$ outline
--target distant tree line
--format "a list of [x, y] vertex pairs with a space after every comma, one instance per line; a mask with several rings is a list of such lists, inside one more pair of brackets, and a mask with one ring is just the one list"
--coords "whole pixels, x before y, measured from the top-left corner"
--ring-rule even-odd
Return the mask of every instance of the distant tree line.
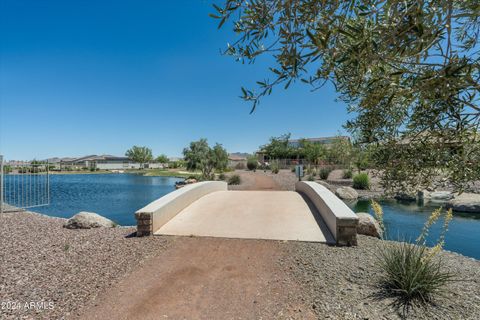
[[306, 159], [309, 163], [314, 165], [325, 164], [343, 165], [349, 167], [354, 166], [359, 170], [363, 170], [367, 168], [371, 168], [375, 166], [372, 160], [372, 156], [374, 149], [372, 145], [364, 145], [338, 137], [334, 139], [328, 146], [320, 143], [314, 142], [304, 139], [300, 139], [298, 144], [293, 145], [290, 140], [290, 133], [275, 137], [271, 137], [269, 143], [260, 147], [262, 153], [269, 159]]

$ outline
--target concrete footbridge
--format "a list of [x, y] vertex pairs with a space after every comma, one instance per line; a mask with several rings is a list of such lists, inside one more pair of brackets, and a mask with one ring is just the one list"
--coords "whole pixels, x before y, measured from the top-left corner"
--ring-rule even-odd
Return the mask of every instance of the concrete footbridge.
[[325, 187], [315, 182], [296, 182], [295, 191], [229, 191], [225, 182], [217, 181], [208, 181], [189, 185], [170, 193], [140, 209], [136, 213], [138, 236], [151, 235], [205, 236], [212, 237], [303, 241], [343, 245], [356, 245], [356, 226], [359, 218], [344, 203]]

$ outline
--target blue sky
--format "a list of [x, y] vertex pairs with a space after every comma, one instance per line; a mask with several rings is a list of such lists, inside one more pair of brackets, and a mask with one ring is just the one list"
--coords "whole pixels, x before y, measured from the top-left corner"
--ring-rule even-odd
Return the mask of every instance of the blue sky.
[[256, 112], [249, 115], [250, 105], [239, 98], [241, 85], [252, 88], [257, 80], [262, 80], [267, 76], [268, 58], [261, 59], [254, 65], [240, 64], [230, 57], [220, 55], [220, 50], [235, 38], [230, 29], [217, 30], [217, 22], [207, 15], [213, 12], [211, 1], [191, 0], [176, 1], [42, 0], [0, 0], [0, 152], [8, 159], [40, 159], [56, 156], [79, 156], [87, 154], [107, 154], [122, 155], [131, 145], [145, 145], [151, 147], [155, 155], [162, 153], [177, 157], [190, 141], [205, 137], [211, 143], [218, 142], [223, 144], [229, 152], [251, 152], [270, 138], [290, 131], [293, 137], [311, 137], [337, 134], [349, 116], [343, 103], [334, 101], [337, 95], [331, 85], [313, 93], [300, 82], [284, 92], [280, 87], [262, 101]]

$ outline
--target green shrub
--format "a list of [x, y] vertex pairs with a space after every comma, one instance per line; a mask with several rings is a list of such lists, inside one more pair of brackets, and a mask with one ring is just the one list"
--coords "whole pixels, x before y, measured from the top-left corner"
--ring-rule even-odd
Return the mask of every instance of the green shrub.
[[311, 175], [309, 175], [307, 179], [309, 181], [314, 181], [315, 180], [315, 176]]
[[228, 179], [228, 185], [239, 185], [241, 182], [241, 180], [240, 176], [235, 174], [235, 175], [230, 176]]
[[343, 179], [351, 179], [353, 175], [353, 173], [351, 169], [347, 169], [343, 171]]
[[247, 160], [247, 169], [255, 171], [257, 169], [258, 165], [258, 161], [256, 157], [249, 157]]
[[[443, 294], [445, 290], [445, 286], [448, 282], [456, 280], [453, 274], [444, 270], [442, 260], [437, 255], [443, 247], [448, 226], [453, 216], [451, 208], [444, 215], [443, 226], [436, 244], [432, 249], [425, 246], [426, 238], [429, 233], [430, 227], [438, 221], [442, 215], [442, 207], [433, 211], [429, 218], [426, 222], [420, 235], [416, 240], [414, 244], [405, 242], [383, 242], [375, 252], [381, 272], [379, 279], [384, 293], [397, 299], [396, 304], [399, 307], [403, 307], [404, 314], [415, 301], [424, 304], [431, 301], [434, 296]], [[383, 216], [383, 211], [380, 205], [376, 202], [372, 200], [372, 206], [375, 217], [379, 222], [382, 229], [384, 229]]]
[[272, 173], [277, 174], [278, 174], [279, 170], [279, 167], [278, 162], [274, 161], [275, 162], [272, 162], [270, 166]]
[[355, 175], [353, 178], [353, 188], [358, 189], [369, 189], [370, 185], [370, 181], [369, 177], [367, 173], [362, 173]]
[[425, 246], [421, 246], [404, 242], [395, 242], [382, 245], [377, 253], [379, 265], [382, 272], [380, 279], [383, 289], [400, 299], [401, 304], [405, 306], [409, 305], [414, 301], [418, 301], [424, 303], [430, 301], [435, 294], [440, 293], [447, 282], [453, 280], [453, 276], [450, 272], [443, 271], [442, 263], [439, 258], [430, 257], [430, 250]]
[[295, 173], [296, 171], [296, 169], [294, 165], [291, 169], [291, 172]]
[[226, 177], [224, 173], [220, 173], [218, 176], [218, 180], [225, 181]]
[[319, 172], [319, 175], [320, 179], [325, 180], [327, 180], [329, 175], [332, 170], [331, 168], [321, 168]]

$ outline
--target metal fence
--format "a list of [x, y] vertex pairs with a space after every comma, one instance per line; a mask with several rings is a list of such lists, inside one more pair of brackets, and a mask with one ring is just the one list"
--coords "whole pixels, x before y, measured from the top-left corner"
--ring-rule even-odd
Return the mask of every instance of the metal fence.
[[50, 185], [49, 166], [48, 162], [33, 162], [25, 164], [13, 165], [8, 165], [3, 162], [3, 156], [0, 156], [0, 212], [13, 211], [29, 208], [47, 205], [50, 203]]

